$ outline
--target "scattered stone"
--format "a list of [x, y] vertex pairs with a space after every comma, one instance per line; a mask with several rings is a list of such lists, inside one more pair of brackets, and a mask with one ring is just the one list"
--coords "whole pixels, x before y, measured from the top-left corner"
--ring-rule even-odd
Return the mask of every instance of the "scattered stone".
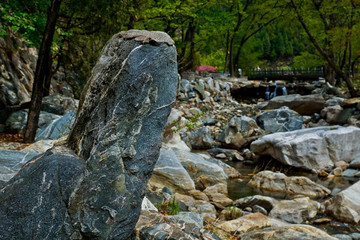
[[360, 180], [353, 185], [337, 194], [328, 200], [324, 202], [326, 210], [326, 214], [327, 214], [342, 222], [348, 222], [358, 224], [360, 221], [360, 203], [359, 199], [360, 193]]
[[252, 207], [256, 205], [263, 207], [267, 212], [270, 212], [272, 209], [278, 202], [279, 201], [272, 197], [257, 195], [252, 195], [254, 196], [249, 196], [235, 200], [234, 203], [234, 205], [242, 209], [244, 209], [249, 206]]
[[320, 219], [315, 219], [313, 222], [313, 224], [326, 224], [331, 222], [332, 220], [329, 218], [318, 218]]
[[355, 177], [358, 172], [359, 174], [359, 170], [353, 169], [347, 169], [340, 175], [343, 177], [347, 178], [351, 178]]
[[189, 211], [201, 214], [202, 217], [205, 218], [209, 217], [213, 219], [216, 219], [216, 211], [215, 207], [211, 204], [207, 202], [200, 200], [196, 200], [193, 205], [189, 207]]
[[211, 149], [213, 146], [213, 140], [209, 129], [205, 127], [203, 127], [195, 131], [188, 133], [188, 137], [189, 136], [192, 149], [196, 150], [203, 149]]
[[248, 117], [243, 116], [239, 117], [235, 116], [230, 121], [222, 133], [217, 140], [225, 147], [237, 149], [247, 145], [252, 141], [258, 138], [263, 132], [258, 126], [254, 120]]
[[325, 232], [312, 226], [307, 225], [295, 224], [290, 225], [277, 227], [270, 227], [259, 230], [253, 231], [239, 235], [240, 240], [251, 240], [272, 239], [294, 239], [329, 240], [336, 240], [338, 239], [329, 235]]
[[195, 184], [196, 189], [202, 190], [209, 186], [214, 185], [218, 183], [226, 183], [227, 176], [223, 169], [218, 165], [214, 163], [210, 162], [206, 160], [198, 154], [192, 153], [178, 149], [173, 148], [175, 154], [180, 161], [183, 166], [187, 171], [193, 180]]
[[269, 215], [271, 217], [281, 219], [288, 222], [297, 224], [302, 223], [315, 217], [320, 207], [320, 203], [309, 199], [308, 196], [304, 198], [299, 198], [292, 200], [282, 200], [278, 202], [270, 212]]
[[41, 110], [46, 112], [55, 114], [59, 115], [63, 115], [67, 113], [74, 112], [76, 112], [78, 108], [78, 101], [73, 98], [64, 96], [57, 93], [58, 94], [54, 94], [44, 97], [42, 101]]
[[352, 240], [354, 239], [350, 236], [346, 234], [335, 234], [331, 236], [334, 237], [338, 239], [339, 240]]
[[311, 95], [304, 95], [302, 96], [298, 94], [292, 94], [288, 95], [280, 96], [272, 98], [264, 108], [265, 109], [277, 109], [283, 106], [286, 106], [302, 115], [310, 115], [314, 113], [318, 113], [324, 108], [325, 102], [324, 98], [319, 94]]
[[328, 196], [332, 192], [324, 186], [315, 183], [309, 179], [305, 177], [293, 176], [295, 177], [288, 177], [283, 173], [267, 171], [263, 171], [258, 173], [252, 177], [248, 184], [253, 187], [258, 189], [263, 192], [269, 193], [274, 192], [274, 194], [281, 193], [278, 195], [300, 195], [307, 196], [313, 198], [320, 198]]
[[189, 195], [190, 193], [193, 198], [194, 196], [194, 199], [198, 200], [202, 200], [208, 202], [210, 201], [206, 194], [198, 190], [191, 190], [190, 192], [189, 190]]
[[350, 162], [349, 166], [352, 168], [360, 169], [360, 157], [356, 159], [354, 159], [354, 160]]
[[342, 107], [345, 108], [349, 107], [353, 107], [360, 103], [360, 97], [356, 97], [358, 98], [353, 98], [345, 99], [341, 104]]
[[188, 191], [195, 190], [195, 185], [188, 172], [184, 168], [172, 149], [167, 149], [163, 147], [160, 150], [160, 154], [155, 166], [151, 177], [149, 181], [153, 186], [158, 186], [158, 188], [168, 187], [171, 191], [186, 194]]
[[269, 226], [269, 219], [264, 215], [260, 213], [253, 213], [246, 215], [239, 218], [221, 223], [217, 225], [218, 228], [228, 233], [233, 234], [237, 234], [237, 235], [258, 229], [260, 229]]
[[290, 132], [275, 133], [264, 136], [255, 141], [251, 145], [251, 150], [260, 155], [269, 155], [276, 159], [282, 163], [291, 166], [312, 170], [313, 169], [325, 169], [333, 167], [335, 162], [342, 160], [346, 162], [350, 162], [360, 155], [360, 129], [356, 127], [344, 127], [333, 126], [329, 127], [322, 127], [298, 130]]
[[230, 205], [233, 204], [233, 200], [227, 197], [228, 193], [227, 189], [227, 185], [223, 183], [220, 183], [212, 186], [210, 186], [203, 190], [203, 191], [208, 197], [210, 201], [221, 205], [225, 207]]
[[269, 133], [282, 132], [292, 131], [297, 130], [302, 128], [303, 118], [301, 115], [296, 112], [289, 109], [288, 107], [284, 106], [279, 109], [270, 111], [267, 111], [255, 117], [256, 121], [256, 122], [260, 128], [264, 130]]

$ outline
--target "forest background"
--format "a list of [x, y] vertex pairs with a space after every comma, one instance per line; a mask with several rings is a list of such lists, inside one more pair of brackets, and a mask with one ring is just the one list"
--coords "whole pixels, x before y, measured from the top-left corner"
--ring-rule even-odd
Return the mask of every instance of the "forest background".
[[[358, 96], [357, 87], [359, 80], [357, 75], [360, 59], [360, 0], [190, 0], [46, 0], [1, 0], [0, 5], [0, 37], [6, 36], [10, 30], [19, 34], [31, 45], [39, 49], [39, 58], [46, 56], [43, 60], [44, 69], [52, 69], [41, 73], [40, 79], [35, 77], [34, 90], [36, 82], [48, 81], [59, 69], [65, 73], [66, 80], [74, 89], [78, 97], [106, 41], [115, 33], [132, 29], [144, 29], [152, 31], [164, 31], [173, 38], [177, 47], [179, 72], [194, 71], [200, 66], [207, 65], [215, 67], [218, 72], [226, 72], [233, 76], [237, 76], [237, 69], [241, 68], [244, 74], [255, 68], [275, 68], [279, 69], [323, 67], [326, 80], [333, 85], [346, 86], [351, 96]], [[46, 48], [46, 39], [48, 43], [48, 52]]]

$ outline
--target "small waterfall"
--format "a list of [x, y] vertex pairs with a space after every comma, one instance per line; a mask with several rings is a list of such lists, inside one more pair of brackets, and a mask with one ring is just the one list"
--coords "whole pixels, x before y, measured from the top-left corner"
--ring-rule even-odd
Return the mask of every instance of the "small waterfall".
[[265, 100], [269, 100], [277, 96], [288, 95], [287, 92], [286, 86], [278, 86], [277, 84], [273, 92], [270, 93], [270, 89], [269, 84], [266, 88], [265, 95]]

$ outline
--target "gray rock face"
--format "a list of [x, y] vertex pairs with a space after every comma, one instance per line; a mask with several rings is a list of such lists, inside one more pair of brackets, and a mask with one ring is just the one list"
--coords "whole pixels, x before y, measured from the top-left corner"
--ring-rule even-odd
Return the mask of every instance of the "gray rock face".
[[254, 120], [248, 117], [244, 116], [239, 117], [235, 116], [229, 122], [226, 126], [224, 130], [217, 140], [225, 147], [234, 148], [236, 149], [248, 144], [252, 141], [256, 139], [262, 134], [262, 130], [258, 126]]
[[270, 133], [292, 131], [302, 129], [302, 127], [303, 117], [296, 112], [291, 110], [287, 107], [283, 107], [281, 108], [276, 110], [270, 111], [265, 112], [257, 116], [256, 117], [256, 121], [259, 127], [266, 131]]
[[[1, 191], [0, 199], [0, 215], [4, 216], [6, 212], [15, 212], [0, 220], [1, 229], [7, 229], [1, 238], [8, 239], [16, 235], [18, 239], [30, 239], [34, 235], [39, 240], [51, 235], [50, 239], [126, 239], [132, 234], [140, 212], [142, 199], [145, 193], [146, 184], [158, 158], [163, 130], [168, 116], [175, 100], [178, 74], [175, 47], [169, 44], [172, 40], [164, 33], [156, 33], [156, 38], [150, 32], [133, 30], [114, 35], [105, 46], [82, 95], [76, 121], [68, 140], [68, 146], [81, 158], [75, 162], [75, 157], [70, 157], [76, 166], [62, 164], [67, 155], [61, 154], [51, 162], [40, 159], [26, 166], [6, 188]], [[66, 182], [65, 187], [57, 181], [51, 182], [60, 186], [49, 187], [47, 176]], [[28, 177], [37, 180], [36, 184], [23, 184], [18, 188], [19, 182]], [[26, 190], [32, 194], [28, 189], [30, 186], [36, 189], [32, 196], [25, 197], [20, 194]], [[17, 207], [21, 198], [29, 210]], [[23, 226], [15, 217], [23, 216], [21, 221], [29, 222]], [[31, 224], [36, 224], [47, 221], [39, 227], [33, 226], [26, 228]], [[33, 170], [43, 163], [43, 170], [38, 171]], [[57, 169], [53, 175], [47, 169]], [[11, 230], [17, 228], [15, 235]], [[35, 215], [30, 211], [40, 212]], [[13, 203], [17, 204], [15, 211]], [[32, 201], [38, 198], [43, 200]], [[162, 38], [157, 42], [158, 37]]]
[[252, 207], [255, 205], [261, 206], [262, 207], [268, 211], [268, 212], [272, 210], [272, 209], [278, 202], [279, 201], [272, 197], [257, 195], [253, 195], [255, 196], [250, 196], [239, 199], [235, 201], [234, 200], [234, 205], [242, 209], [246, 208], [247, 207]]
[[18, 174], [10, 180], [6, 186], [0, 191], [0, 215], [2, 216], [0, 220], [0, 239], [63, 239], [71, 235], [72, 230], [72, 226], [67, 224], [71, 221], [67, 211], [70, 196], [83, 172], [85, 171], [82, 161], [72, 153], [63, 148], [56, 148], [38, 157], [37, 157], [28, 162]]
[[360, 129], [356, 127], [347, 127], [332, 126], [328, 127], [321, 127], [298, 130], [290, 132], [275, 133], [264, 136], [255, 141], [251, 145], [251, 149], [254, 153], [262, 155], [269, 155], [286, 165], [307, 169], [321, 169], [333, 167], [334, 163], [342, 160], [348, 162], [353, 160], [360, 155]]
[[293, 94], [289, 95], [279, 96], [270, 100], [266, 106], [264, 106], [264, 109], [277, 109], [283, 106], [286, 106], [302, 115], [310, 115], [314, 113], [318, 113], [324, 108], [325, 102], [324, 98], [320, 95], [306, 95], [302, 96], [298, 94]]
[[324, 203], [326, 209], [326, 213], [332, 216], [340, 221], [348, 222], [357, 224], [360, 223], [360, 204], [359, 200], [360, 192], [360, 180], [358, 182], [341, 192], [337, 194], [333, 197]]

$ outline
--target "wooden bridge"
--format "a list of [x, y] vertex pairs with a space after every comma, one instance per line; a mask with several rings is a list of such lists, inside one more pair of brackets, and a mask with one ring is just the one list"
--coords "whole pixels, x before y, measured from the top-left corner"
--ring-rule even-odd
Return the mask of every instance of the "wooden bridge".
[[255, 69], [251, 71], [247, 74], [249, 80], [267, 80], [265, 81], [274, 80], [291, 80], [289, 81], [298, 80], [302, 81], [311, 80], [318, 80], [320, 76], [321, 77], [324, 78], [323, 67], [316, 67], [318, 68], [298, 69], [295, 68], [291, 69], [283, 69], [279, 70], [273, 69], [269, 69], [257, 70]]

